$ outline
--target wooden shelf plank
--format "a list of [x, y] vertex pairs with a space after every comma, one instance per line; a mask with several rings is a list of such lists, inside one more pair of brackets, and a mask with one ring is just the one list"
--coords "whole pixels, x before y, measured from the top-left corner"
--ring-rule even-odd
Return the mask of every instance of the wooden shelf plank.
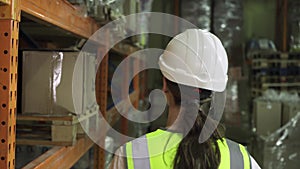
[[74, 117], [76, 116], [57, 115], [44, 115], [40, 114], [26, 115], [27, 114], [23, 115], [19, 114], [17, 116], [17, 120], [25, 120], [42, 121], [74, 121]]
[[79, 160], [81, 156], [87, 152], [93, 145], [93, 141], [88, 138], [89, 137], [84, 137], [77, 141], [77, 143], [73, 146], [66, 147], [56, 146], [54, 147], [25, 166], [24, 165], [23, 169], [51, 169], [55, 168], [59, 169], [70, 168]]
[[27, 14], [34, 17], [36, 21], [45, 22], [59, 27], [65, 30], [85, 38], [89, 38], [98, 28], [97, 23], [93, 19], [89, 17], [81, 16], [80, 12], [72, 5], [68, 1], [64, 0], [21, 0], [21, 10]]

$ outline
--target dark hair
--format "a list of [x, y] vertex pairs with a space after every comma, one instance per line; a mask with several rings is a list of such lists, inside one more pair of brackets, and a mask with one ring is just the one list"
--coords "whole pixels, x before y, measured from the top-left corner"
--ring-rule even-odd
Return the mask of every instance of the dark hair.
[[[185, 93], [183, 93], [183, 97], [188, 97], [183, 100], [195, 100], [195, 99], [199, 101], [197, 105], [198, 113], [195, 122], [192, 127], [188, 132], [186, 136], [180, 142], [175, 156], [173, 164], [175, 169], [193, 169], [197, 168], [206, 169], [217, 169], [220, 163], [220, 151], [217, 142], [221, 137], [217, 129], [213, 133], [211, 137], [206, 141], [202, 143], [199, 143], [198, 139], [202, 129], [206, 120], [213, 120], [207, 117], [207, 114], [199, 107], [204, 104], [201, 102], [208, 99], [211, 95], [211, 91], [203, 89], [200, 89], [179, 84], [170, 81], [166, 79], [168, 89], [172, 94], [174, 98], [175, 104], [184, 106], [186, 105], [181, 103], [182, 100], [179, 88], [180, 89], [185, 88]], [[179, 120], [187, 120], [189, 111], [190, 106], [186, 106], [183, 111], [181, 111], [179, 116], [183, 119]], [[192, 98], [194, 97], [193, 93], [197, 93], [195, 92], [200, 92], [195, 95], [201, 98]], [[192, 104], [196, 104], [194, 101]], [[188, 130], [187, 128], [182, 130]]]

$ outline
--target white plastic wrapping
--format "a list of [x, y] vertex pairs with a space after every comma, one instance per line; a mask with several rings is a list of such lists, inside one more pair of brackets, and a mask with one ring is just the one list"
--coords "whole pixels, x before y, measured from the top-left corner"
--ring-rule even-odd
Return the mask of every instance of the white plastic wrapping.
[[254, 119], [253, 123], [255, 127], [254, 131], [255, 130], [258, 135], [262, 135], [267, 136], [287, 123], [290, 119], [294, 117], [299, 110], [300, 112], [300, 99], [297, 93], [292, 93], [284, 91], [280, 92], [280, 93], [272, 89], [269, 89], [264, 92], [262, 96], [254, 100]]
[[181, 17], [187, 20], [195, 25], [201, 29], [209, 31], [210, 30], [211, 18], [211, 0], [204, 0], [198, 1], [200, 0], [188, 0], [190, 1], [186, 1], [182, 2], [181, 7]]
[[220, 38], [223, 43], [224, 47], [226, 48], [229, 53], [229, 57], [231, 54], [231, 47], [235, 46], [240, 44], [243, 36], [242, 32], [243, 20], [243, 8], [242, 4], [243, 2], [239, 0], [217, 0], [215, 1], [214, 12], [214, 23], [213, 28], [214, 26], [214, 31], [219, 38]]
[[300, 159], [300, 144], [299, 139], [300, 141], [300, 111], [295, 117], [290, 120], [287, 124], [273, 133], [267, 137], [258, 137], [254, 142], [254, 156], [260, 164], [264, 169], [298, 169], [300, 164], [299, 157]]
[[289, 15], [290, 39], [290, 50], [293, 51], [300, 51], [300, 1], [294, 0], [290, 0], [287, 2], [289, 2], [288, 6], [289, 10], [288, 15]]

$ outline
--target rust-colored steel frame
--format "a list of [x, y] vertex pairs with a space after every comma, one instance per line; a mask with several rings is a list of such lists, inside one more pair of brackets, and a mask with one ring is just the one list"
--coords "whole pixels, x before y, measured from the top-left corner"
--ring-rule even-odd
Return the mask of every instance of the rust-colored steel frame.
[[[128, 133], [128, 121], [125, 117], [127, 116], [127, 111], [124, 118], [124, 116], [121, 116], [121, 132], [124, 136], [125, 135]], [[123, 83], [126, 84], [130, 83], [129, 82], [129, 73], [125, 73], [124, 76], [125, 76], [124, 79]], [[128, 62], [123, 63], [125, 64], [123, 72], [130, 72], [129, 70], [129, 66], [130, 66]], [[126, 98], [128, 94], [128, 93], [124, 92], [127, 90], [122, 90], [122, 98]], [[129, 110], [129, 109], [128, 105], [123, 105], [125, 106], [125, 110], [128, 110]], [[121, 142], [125, 142], [126, 141], [124, 137], [123, 139], [121, 136]]]
[[[0, 115], [0, 168], [15, 168], [15, 151], [16, 112], [16, 95], [17, 83], [18, 39], [20, 15], [21, 11], [23, 11], [25, 15], [38, 22], [45, 24], [51, 24], [84, 38], [88, 38], [99, 28], [95, 21], [90, 18], [80, 15], [77, 9], [71, 5], [67, 0], [37, 0], [33, 1], [29, 0], [0, 0], [0, 55]], [[93, 144], [93, 142], [87, 138], [80, 139], [75, 146], [67, 147], [55, 147], [46, 153], [30, 163], [26, 167], [33, 168], [70, 168]], [[97, 168], [104, 168], [104, 151], [101, 150], [100, 161], [95, 161]], [[101, 102], [102, 104], [106, 103], [106, 91]]]
[[276, 18], [276, 24], [275, 26], [276, 30], [275, 39], [278, 47], [280, 51], [287, 52], [288, 50], [288, 0], [277, 0], [276, 7], [277, 5]]
[[1, 44], [0, 49], [0, 108], [0, 142], [0, 168], [14, 168], [15, 160], [15, 142], [16, 120], [16, 101], [17, 93], [16, 95], [17, 83], [17, 72], [18, 50], [18, 21], [10, 20], [0, 20], [0, 40]]
[[19, 1], [17, 0], [11, 1], [7, 4], [0, 6], [0, 44], [1, 42], [0, 49], [0, 168], [11, 169], [15, 168], [15, 149], [16, 145], [15, 141], [16, 129], [16, 114], [17, 86], [17, 76], [18, 54], [18, 39], [19, 27], [20, 11], [18, 7]]
[[83, 15], [85, 14], [80, 14], [80, 11], [77, 9], [66, 0], [21, 0], [21, 10], [27, 14], [29, 14], [36, 21], [44, 22], [52, 24], [77, 35], [85, 38], [89, 38], [98, 28], [97, 23], [92, 19]]
[[[38, 22], [51, 24], [81, 37], [88, 38], [98, 29], [98, 26], [94, 20], [80, 15], [77, 9], [73, 7], [70, 3], [65, 0], [37, 0], [33, 1], [29, 0], [0, 0], [0, 58], [0, 115], [0, 168], [15, 168], [15, 149], [16, 113], [17, 81], [18, 44], [19, 23], [21, 10], [26, 16]], [[75, 146], [67, 147], [55, 147], [50, 150], [35, 160], [28, 164], [25, 168], [69, 168], [94, 144], [89, 138], [81, 138]], [[107, 86], [108, 60], [108, 54], [100, 66], [100, 74], [98, 79], [100, 79], [100, 98], [99, 102], [104, 116], [106, 115]], [[96, 146], [95, 168], [104, 168], [105, 159], [104, 150]], [[135, 77], [134, 87], [137, 92], [139, 78]], [[137, 101], [134, 102], [135, 107], [139, 106]], [[98, 141], [104, 141], [104, 138]]]
[[[135, 99], [133, 104], [135, 108], [138, 108], [139, 104], [140, 88], [140, 78], [139, 76], [135, 76], [133, 80], [133, 87], [135, 92], [137, 92], [137, 98]], [[135, 59], [133, 62], [133, 66], [134, 72], [138, 70], [140, 66], [140, 62], [139, 59]]]
[[[97, 97], [97, 101], [100, 106], [100, 110], [102, 114], [111, 125], [115, 124], [117, 120], [117, 111], [115, 107], [110, 109], [111, 110], [106, 110], [107, 105], [108, 73], [108, 60], [109, 54], [106, 54], [105, 58], [103, 58], [100, 65], [100, 69], [99, 69], [97, 74], [96, 83], [98, 87], [96, 87]], [[94, 164], [94, 168], [104, 168], [105, 160], [105, 151], [101, 148], [99, 146], [95, 145], [95, 147], [94, 160], [98, 162]], [[138, 108], [139, 100], [139, 83], [140, 79], [137, 75], [133, 80], [133, 82], [134, 92], [130, 94], [130, 99], [135, 107]], [[127, 119], [123, 118], [121, 120], [122, 129], [121, 133], [127, 134], [128, 123]], [[140, 60], [136, 59], [133, 62], [133, 69], [136, 70], [139, 68], [139, 61]], [[121, 50], [117, 50], [117, 53], [126, 57], [129, 53], [122, 52]], [[99, 144], [104, 146], [104, 139], [101, 139]], [[127, 64], [125, 69], [129, 69], [129, 64]], [[107, 33], [107, 39], [109, 35], [109, 33]], [[112, 50], [116, 51], [116, 47]], [[125, 72], [129, 72], [130, 71], [124, 70]], [[122, 94], [127, 95], [127, 92]], [[106, 132], [106, 129], [101, 130]], [[104, 52], [100, 50], [99, 50], [99, 52]], [[128, 79], [128, 77], [125, 77], [125, 79]], [[124, 75], [129, 76], [129, 74]], [[129, 82], [125, 82], [123, 83], [127, 83]], [[121, 103], [118, 104], [122, 104], [122, 101]]]
[[[103, 117], [106, 117], [107, 97], [108, 74], [108, 54], [106, 54], [104, 58], [102, 60], [100, 64], [99, 69], [97, 73], [96, 82], [96, 91], [98, 95], [95, 97], [97, 97], [97, 101], [100, 106], [100, 113], [101, 111]], [[94, 167], [96, 169], [101, 169], [105, 167], [104, 165], [105, 163], [105, 152], [102, 148], [97, 145], [95, 145], [94, 148], [95, 149], [94, 154], [94, 162], [95, 160]], [[99, 140], [99, 144], [105, 146], [105, 138], [103, 138]], [[99, 127], [102, 127], [101, 131], [106, 131], [106, 129], [101, 126]], [[98, 52], [100, 53], [106, 50], [101, 50], [101, 47]], [[105, 134], [101, 133], [106, 136], [106, 132]], [[109, 36], [108, 34], [107, 32], [107, 36]], [[102, 59], [100, 58], [99, 58], [100, 60]]]

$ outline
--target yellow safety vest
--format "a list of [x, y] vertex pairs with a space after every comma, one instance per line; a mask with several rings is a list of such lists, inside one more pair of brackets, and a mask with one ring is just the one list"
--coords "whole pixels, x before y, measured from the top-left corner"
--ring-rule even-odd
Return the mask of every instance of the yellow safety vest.
[[[181, 140], [181, 135], [159, 129], [154, 132], [149, 133], [139, 138], [125, 144], [122, 148], [125, 148], [126, 158], [126, 165], [128, 169], [173, 169], [173, 160], [177, 151], [178, 146]], [[245, 147], [239, 144], [227, 139], [223, 139], [217, 141], [220, 151], [221, 157], [220, 162], [219, 169], [251, 169], [250, 157]]]

